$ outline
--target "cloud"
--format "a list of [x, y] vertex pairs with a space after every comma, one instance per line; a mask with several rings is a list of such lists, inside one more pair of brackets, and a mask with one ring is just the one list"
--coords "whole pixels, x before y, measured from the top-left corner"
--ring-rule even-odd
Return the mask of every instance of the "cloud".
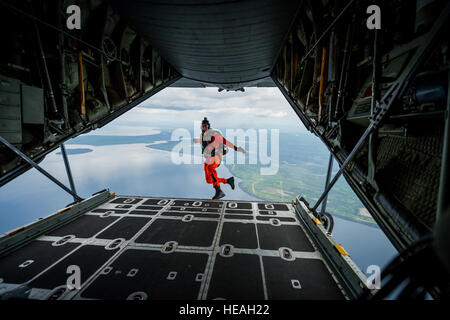
[[[195, 121], [199, 121], [206, 116], [215, 128], [240, 128], [244, 129], [255, 128], [275, 128], [281, 131], [300, 132], [306, 132], [305, 128], [278, 88], [246, 88], [246, 92], [220, 92], [215, 88], [166, 88], [117, 119], [105, 127], [110, 132], [116, 130], [132, 135], [153, 128], [182, 128], [193, 129]], [[134, 129], [138, 127], [146, 127], [147, 129]]]

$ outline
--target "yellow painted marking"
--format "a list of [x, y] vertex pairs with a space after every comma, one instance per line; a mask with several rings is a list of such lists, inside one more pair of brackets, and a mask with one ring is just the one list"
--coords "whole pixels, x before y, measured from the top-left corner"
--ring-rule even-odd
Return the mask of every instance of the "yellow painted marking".
[[316, 218], [314, 218], [313, 221], [318, 225], [322, 225], [322, 224], [320, 220]]
[[337, 244], [335, 245], [334, 246], [338, 252], [342, 255], [346, 255], [347, 256], [349, 255], [344, 248], [340, 245]]
[[115, 192], [111, 192], [109, 195], [109, 197], [114, 197], [115, 196]]
[[71, 208], [68, 207], [64, 208], [58, 211], [57, 213], [59, 214], [64, 212], [70, 209]]
[[7, 236], [11, 236], [25, 229], [25, 227], [21, 227], [10, 231], [6, 233]]

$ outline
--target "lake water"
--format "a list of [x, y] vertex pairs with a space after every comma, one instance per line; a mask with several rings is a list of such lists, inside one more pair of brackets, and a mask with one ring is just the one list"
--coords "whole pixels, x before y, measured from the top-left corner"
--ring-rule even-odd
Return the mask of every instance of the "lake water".
[[[214, 189], [204, 181], [203, 164], [176, 165], [171, 162], [170, 152], [152, 149], [141, 143], [107, 146], [71, 145], [69, 141], [66, 145], [66, 149], [87, 149], [92, 151], [85, 153], [71, 154], [69, 157], [75, 184], [78, 194], [83, 197], [88, 197], [93, 193], [107, 188], [119, 195], [174, 197], [210, 198], [214, 195]], [[28, 223], [57, 211], [73, 201], [71, 197], [33, 168], [0, 189], [0, 234]], [[383, 266], [396, 254], [394, 249], [380, 229], [341, 219], [335, 218], [334, 237], [343, 246], [364, 272], [369, 264]], [[41, 166], [68, 186], [64, 164], [58, 150], [47, 156]], [[234, 191], [226, 184], [222, 189], [226, 194], [225, 200], [260, 200], [245, 193], [237, 185]], [[222, 165], [218, 169], [219, 176], [227, 178], [230, 174], [226, 167]]]

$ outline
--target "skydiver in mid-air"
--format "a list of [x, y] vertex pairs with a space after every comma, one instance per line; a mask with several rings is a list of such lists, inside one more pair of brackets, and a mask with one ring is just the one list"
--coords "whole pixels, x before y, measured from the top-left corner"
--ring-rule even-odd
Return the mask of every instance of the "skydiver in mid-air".
[[227, 153], [227, 147], [233, 148], [234, 150], [245, 154], [246, 153], [245, 149], [236, 146], [227, 140], [216, 130], [212, 129], [207, 118], [205, 117], [202, 122], [201, 127], [202, 132], [199, 139], [194, 138], [194, 142], [202, 143], [202, 152], [205, 158], [204, 167], [205, 177], [207, 184], [212, 184], [216, 191], [213, 200], [223, 198], [225, 195], [220, 187], [220, 183], [225, 183], [230, 185], [233, 190], [235, 189], [234, 176], [227, 179], [218, 177], [216, 170], [216, 168], [220, 166], [223, 156], [223, 155]]

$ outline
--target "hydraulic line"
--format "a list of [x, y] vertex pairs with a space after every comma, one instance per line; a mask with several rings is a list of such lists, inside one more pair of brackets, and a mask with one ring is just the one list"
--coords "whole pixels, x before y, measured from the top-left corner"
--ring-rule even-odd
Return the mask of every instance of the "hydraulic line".
[[339, 109], [346, 89], [344, 83], [347, 83], [346, 77], [348, 76], [350, 56], [351, 54], [351, 44], [352, 24], [349, 24], [347, 28], [346, 39], [344, 47], [344, 54], [342, 66], [340, 74], [340, 78], [339, 82], [338, 93], [335, 107], [334, 116], [337, 119], [339, 116]]
[[350, 7], [355, 1], [356, 0], [353, 0], [349, 1], [345, 8], [344, 8], [334, 20], [322, 34], [317, 40], [315, 43], [305, 55], [302, 59], [300, 63], [301, 66], [311, 54], [314, 50], [316, 47], [322, 40], [332, 29], [335, 25], [341, 18], [344, 14]]
[[319, 94], [319, 108], [318, 119], [318, 123], [320, 123], [323, 109], [323, 98], [325, 87], [326, 81], [325, 74], [327, 59], [327, 51], [326, 47], [323, 47], [322, 52], [321, 73], [320, 81]]
[[44, 74], [48, 90], [48, 95], [49, 95], [52, 112], [56, 114], [58, 112], [54, 94], [52, 85], [47, 66], [45, 55], [42, 44], [39, 29], [36, 21], [34, 21], [34, 23], [39, 50], [40, 57], [42, 62], [42, 65], [44, 70]]
[[86, 119], [86, 115], [85, 96], [84, 77], [82, 53], [83, 52], [79, 51], [78, 55], [78, 59], [79, 79], [80, 99], [81, 115], [84, 121]]

